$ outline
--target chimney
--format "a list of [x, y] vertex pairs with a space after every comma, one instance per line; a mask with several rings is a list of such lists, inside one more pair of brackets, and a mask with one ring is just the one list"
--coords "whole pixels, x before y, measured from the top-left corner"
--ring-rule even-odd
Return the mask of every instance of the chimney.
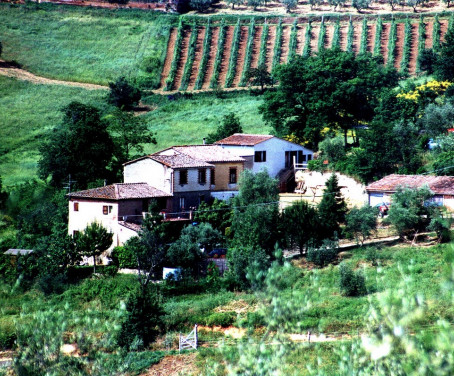
[[206, 143], [206, 139], [204, 136], [203, 141], [203, 145], [207, 144]]

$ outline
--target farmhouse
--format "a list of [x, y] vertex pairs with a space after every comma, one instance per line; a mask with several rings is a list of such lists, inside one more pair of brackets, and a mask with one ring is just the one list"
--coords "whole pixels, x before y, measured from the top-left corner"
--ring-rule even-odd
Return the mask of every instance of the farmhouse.
[[440, 176], [418, 175], [402, 175], [392, 174], [367, 186], [366, 190], [368, 194], [369, 203], [372, 207], [383, 202], [388, 203], [391, 201], [391, 197], [396, 191], [399, 186], [402, 187], [419, 188], [426, 185], [431, 189], [434, 194], [433, 201], [440, 205], [444, 206], [450, 210], [454, 210], [454, 176]]
[[246, 134], [237, 133], [233, 135], [218, 141], [214, 144], [221, 146], [225, 149], [238, 156], [244, 158], [245, 162], [245, 168], [251, 169], [255, 173], [266, 168], [270, 176], [275, 177], [282, 173], [283, 170], [292, 170], [294, 162], [298, 164], [306, 164], [313, 156], [313, 151], [295, 143], [270, 135]]
[[146, 183], [119, 183], [91, 189], [75, 192], [69, 194], [69, 209], [68, 232], [71, 236], [84, 230], [86, 226], [94, 222], [98, 222], [104, 227], [113, 233], [113, 239], [112, 248], [122, 244], [131, 237], [137, 235], [143, 217], [143, 213], [147, 212], [151, 200], [155, 200], [158, 204], [160, 208], [165, 209], [170, 205], [171, 194], [162, 191], [151, 186]]
[[190, 145], [188, 146], [175, 146], [141, 158], [128, 162], [124, 164], [124, 182], [129, 183], [143, 181], [172, 195], [173, 198], [169, 209], [171, 213], [181, 212], [193, 208], [197, 208], [201, 202], [208, 202], [212, 197], [220, 199], [227, 199], [238, 193], [238, 178], [244, 167], [244, 159], [216, 145]]

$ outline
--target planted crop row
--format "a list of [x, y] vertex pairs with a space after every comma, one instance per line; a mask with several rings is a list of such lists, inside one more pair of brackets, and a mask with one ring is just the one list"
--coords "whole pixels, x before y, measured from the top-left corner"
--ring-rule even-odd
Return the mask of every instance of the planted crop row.
[[405, 31], [402, 60], [401, 61], [400, 68], [400, 72], [405, 75], [408, 74], [408, 68], [410, 57], [412, 38], [411, 27], [411, 23], [408, 17], [405, 23]]
[[[419, 57], [424, 50], [425, 48], [425, 41], [426, 35], [425, 24], [423, 18], [421, 17], [419, 22], [418, 31], [418, 55]], [[419, 60], [420, 59], [417, 59], [416, 66], [416, 71], [418, 72], [420, 71]]]
[[383, 29], [383, 23], [381, 17], [379, 17], [377, 18], [376, 27], [376, 31], [374, 45], [374, 50], [373, 55], [376, 56], [381, 55], [381, 40]]
[[340, 48], [340, 21], [338, 18], [334, 27], [332, 43], [331, 47], [334, 48]]
[[438, 52], [440, 48], [440, 37], [441, 31], [439, 19], [437, 14], [434, 19], [432, 37], [433, 43], [433, 47], [432, 47], [435, 52]]
[[282, 36], [283, 30], [282, 19], [280, 18], [276, 27], [276, 36], [275, 40], [274, 51], [272, 67], [272, 72], [280, 63], [281, 52], [282, 42]]
[[387, 65], [389, 66], [393, 66], [394, 64], [395, 57], [396, 51], [397, 29], [397, 25], [394, 20], [393, 20], [391, 24], [390, 35], [389, 34], [388, 47], [388, 56]]
[[197, 39], [198, 35], [198, 28], [195, 22], [194, 22], [189, 43], [187, 60], [184, 68], [184, 72], [179, 90], [183, 91], [187, 89], [189, 82], [195, 57]]
[[297, 34], [298, 30], [297, 25], [297, 19], [295, 19], [292, 25], [291, 33], [290, 34], [289, 47], [289, 51], [287, 61], [289, 63], [293, 61], [296, 55], [297, 41]]
[[253, 49], [253, 43], [255, 35], [255, 20], [256, 19], [252, 18], [250, 24], [248, 34], [248, 38], [247, 42], [245, 58], [244, 63], [243, 70], [241, 78], [239, 85], [241, 87], [246, 85], [247, 84], [248, 76], [248, 72], [250, 69], [252, 57]]
[[304, 46], [302, 55], [305, 57], [307, 57], [311, 55], [311, 49], [312, 29], [312, 25], [310, 21], [307, 24], [306, 28], [305, 37], [305, 44]]
[[170, 71], [168, 76], [166, 80], [166, 85], [165, 90], [172, 90], [174, 85], [175, 77], [177, 72], [179, 60], [180, 60], [181, 50], [184, 30], [184, 26], [181, 18], [177, 30], [177, 35], [173, 54], [173, 58]]
[[347, 37], [347, 44], [346, 51], [349, 52], [353, 52], [354, 31], [354, 28], [352, 20], [350, 19], [348, 28]]
[[260, 53], [259, 52], [258, 67], [266, 64], [267, 41], [268, 39], [269, 27], [267, 23], [266, 22], [263, 26], [262, 34], [261, 38]]
[[324, 50], [325, 46], [326, 32], [326, 26], [324, 21], [322, 21], [320, 25], [319, 35], [318, 44], [318, 51], [320, 51]]
[[362, 25], [361, 37], [359, 53], [363, 54], [367, 52], [368, 33], [367, 20], [364, 16], [363, 20]]
[[219, 27], [219, 36], [217, 46], [216, 56], [214, 64], [213, 73], [212, 77], [210, 81], [210, 88], [215, 89], [218, 85], [219, 76], [224, 49], [226, 37], [226, 33], [227, 27], [223, 18]]
[[209, 18], [206, 28], [204, 40], [203, 45], [203, 53], [195, 86], [195, 90], [201, 89], [205, 78], [209, 56], [211, 38], [212, 34], [211, 21]]
[[238, 19], [234, 30], [232, 45], [230, 58], [228, 71], [226, 79], [225, 87], [230, 88], [233, 83], [236, 71], [237, 60], [240, 41], [241, 35], [241, 28], [240, 19]]

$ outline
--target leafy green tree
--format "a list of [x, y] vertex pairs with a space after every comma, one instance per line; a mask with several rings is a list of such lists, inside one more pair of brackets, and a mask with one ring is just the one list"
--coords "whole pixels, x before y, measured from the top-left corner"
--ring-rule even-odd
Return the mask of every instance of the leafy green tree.
[[249, 170], [245, 170], [240, 177], [239, 186], [239, 195], [232, 199], [234, 210], [232, 228], [233, 235], [232, 244], [239, 247], [247, 247], [263, 249], [270, 257], [273, 254], [275, 245], [279, 237], [279, 219], [278, 204], [279, 198], [277, 181], [269, 176], [265, 169], [255, 174]]
[[362, 246], [367, 238], [376, 231], [377, 225], [377, 217], [378, 213], [376, 208], [366, 205], [358, 209], [355, 207], [350, 210], [346, 215], [346, 224], [345, 231], [351, 233], [355, 236], [356, 242]]
[[320, 219], [316, 208], [312, 207], [305, 201], [297, 201], [285, 209], [282, 216], [283, 227], [287, 242], [289, 247], [294, 247], [298, 248], [301, 254], [307, 252], [309, 245], [317, 244], [320, 242], [321, 226]]
[[207, 143], [211, 144], [215, 142], [230, 136], [236, 133], [243, 133], [243, 130], [241, 126], [239, 117], [235, 113], [231, 112], [223, 116], [221, 123], [217, 129], [215, 133], [210, 133], [207, 138]]
[[359, 13], [364, 9], [370, 8], [369, 7], [371, 3], [371, 0], [352, 0], [352, 5]]
[[[280, 0], [281, 3], [285, 6], [287, 13], [290, 13], [291, 10], [296, 8], [298, 3], [298, 1], [296, 0]], [[263, 91], [263, 86], [262, 89]]]
[[198, 11], [203, 12], [207, 11], [209, 9], [213, 2], [213, 0], [190, 0], [189, 3], [192, 9], [194, 9]]
[[445, 151], [447, 152], [442, 152], [436, 155], [435, 160], [433, 164], [433, 169], [437, 176], [438, 175], [445, 175], [452, 176], [454, 173], [454, 151]]
[[416, 7], [423, 3], [423, 0], [406, 0], [406, 5], [414, 9], [412, 10], [416, 13]]
[[439, 55], [435, 62], [434, 70], [434, 74], [437, 79], [450, 81], [454, 81], [454, 71], [452, 68], [454, 65], [454, 28], [450, 27], [446, 33], [443, 44], [442, 44]]
[[307, 255], [307, 260], [319, 266], [323, 267], [335, 261], [339, 252], [339, 245], [337, 239], [332, 240], [328, 239], [324, 239], [321, 245], [317, 246], [313, 244], [308, 248]]
[[232, 5], [232, 8], [233, 10], [235, 5], [240, 5], [244, 3], [244, 0], [227, 0], [227, 4], [228, 3]]
[[347, 131], [360, 122], [366, 122], [371, 120], [374, 114], [374, 109], [378, 104], [379, 97], [385, 88], [396, 87], [398, 75], [394, 69], [384, 67], [380, 59], [367, 54], [356, 57], [353, 53], [344, 52], [338, 49], [325, 49], [316, 56], [304, 57], [297, 57], [292, 63], [278, 67], [275, 77], [279, 84], [276, 90], [265, 94], [265, 100], [260, 110], [266, 123], [272, 126], [278, 135], [293, 134], [301, 139], [309, 142], [312, 147], [316, 147], [322, 138], [321, 132], [323, 127], [329, 127], [333, 129], [342, 129], [344, 133], [344, 144], [347, 144]]
[[326, 237], [332, 237], [335, 232], [340, 233], [340, 223], [344, 222], [347, 211], [347, 207], [344, 199], [340, 191], [336, 174], [332, 174], [330, 178], [325, 182], [326, 187], [323, 193], [322, 200], [318, 206], [318, 210], [321, 221], [326, 228]]
[[45, 179], [51, 175], [51, 185], [61, 188], [70, 175], [72, 180], [77, 182], [77, 188], [86, 188], [89, 182], [108, 177], [112, 175], [108, 168], [114, 152], [114, 145], [111, 137], [107, 131], [107, 125], [105, 121], [101, 120], [99, 110], [94, 107], [77, 102], [72, 102], [62, 110], [64, 115], [62, 123], [51, 131], [46, 140], [40, 148], [41, 157], [38, 164], [40, 177]]
[[260, 6], [264, 4], [264, 0], [247, 0], [247, 5], [253, 8], [253, 10], [255, 10]]
[[423, 117], [420, 120], [420, 125], [430, 136], [435, 137], [440, 135], [446, 133], [447, 129], [451, 127], [454, 121], [454, 106], [450, 103], [446, 103], [440, 106], [432, 103], [425, 108]]
[[421, 71], [425, 72], [429, 75], [433, 73], [434, 71], [434, 66], [437, 59], [437, 54], [432, 50], [434, 49], [424, 49], [418, 56], [418, 64]]
[[[253, 86], [260, 86], [260, 92], [263, 93], [267, 85], [273, 85], [273, 79], [267, 68], [264, 63], [256, 68], [250, 68], [246, 73], [246, 80]], [[286, 4], [286, 8], [293, 6], [290, 4]], [[286, 1], [294, 1], [292, 0], [283, 0]]]
[[75, 236], [76, 247], [78, 251], [81, 255], [89, 257], [93, 257], [94, 274], [96, 272], [96, 257], [100, 255], [108, 249], [112, 244], [113, 234], [110, 232], [99, 223], [94, 222], [86, 226], [84, 231]]
[[321, 155], [321, 159], [327, 159], [331, 163], [335, 163], [345, 157], [346, 153], [343, 140], [340, 136], [336, 137], [328, 137], [319, 144], [319, 150]]
[[432, 218], [430, 222], [428, 227], [427, 227], [429, 231], [434, 231], [437, 235], [437, 237], [439, 242], [452, 240], [451, 239], [450, 230], [452, 223], [452, 218], [444, 218], [440, 216], [438, 217]]
[[124, 77], [120, 77], [114, 82], [110, 82], [109, 85], [110, 90], [107, 99], [108, 103], [112, 104], [122, 110], [130, 110], [137, 105], [141, 98], [141, 93], [139, 89], [133, 85]]
[[195, 212], [194, 219], [195, 222], [209, 223], [214, 229], [219, 230], [222, 234], [226, 235], [226, 229], [231, 227], [232, 221], [232, 217], [233, 213], [232, 208], [230, 203], [222, 200], [215, 199], [212, 204], [208, 204], [204, 202], [200, 203], [198, 210]]
[[348, 296], [353, 297], [366, 295], [367, 292], [364, 274], [359, 271], [354, 271], [350, 265], [344, 262], [340, 264], [339, 270], [340, 274], [340, 279], [339, 284], [341, 292], [344, 296]]

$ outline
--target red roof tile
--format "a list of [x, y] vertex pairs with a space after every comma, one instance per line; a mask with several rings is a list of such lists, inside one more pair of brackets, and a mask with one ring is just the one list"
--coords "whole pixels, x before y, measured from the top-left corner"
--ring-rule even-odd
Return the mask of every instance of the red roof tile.
[[215, 144], [222, 145], [228, 145], [249, 146], [253, 146], [260, 143], [270, 139], [275, 136], [270, 135], [248, 134], [236, 133], [236, 134], [215, 142]]
[[172, 197], [172, 195], [155, 188], [145, 183], [119, 183], [96, 188], [71, 193], [67, 196], [71, 198], [84, 198], [95, 199], [118, 200], [150, 198], [165, 197]]
[[202, 160], [195, 159], [185, 154], [163, 155], [157, 154], [153, 154], [148, 157], [167, 166], [173, 168], [199, 168], [203, 167], [207, 168], [214, 167], [213, 165]]
[[227, 150], [217, 145], [189, 145], [185, 146], [175, 146], [172, 148], [178, 152], [185, 154], [195, 159], [202, 160], [209, 163], [222, 162], [244, 162], [243, 158], [234, 155]]
[[395, 192], [398, 186], [414, 188], [418, 188], [427, 185], [436, 194], [443, 194], [454, 195], [454, 176], [441, 176], [419, 175], [402, 175], [392, 174], [376, 182], [370, 184], [366, 187], [366, 191], [375, 192], [379, 191], [388, 192]]

